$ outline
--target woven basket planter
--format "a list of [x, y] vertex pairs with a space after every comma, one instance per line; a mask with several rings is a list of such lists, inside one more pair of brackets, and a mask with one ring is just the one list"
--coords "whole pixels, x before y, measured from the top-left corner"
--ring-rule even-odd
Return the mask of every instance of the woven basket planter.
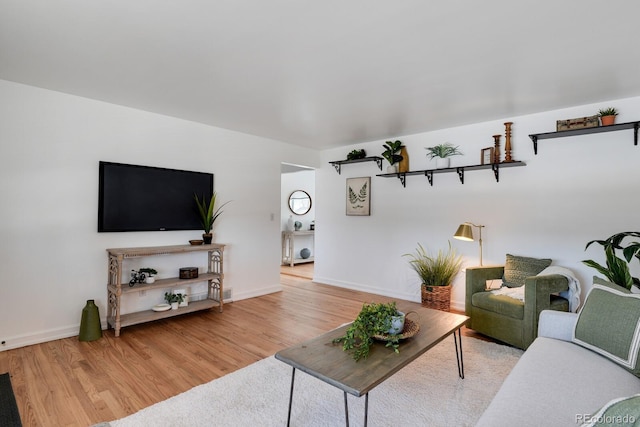
[[450, 312], [451, 289], [452, 285], [444, 286], [431, 286], [427, 288], [424, 284], [421, 287], [422, 304], [424, 307]]

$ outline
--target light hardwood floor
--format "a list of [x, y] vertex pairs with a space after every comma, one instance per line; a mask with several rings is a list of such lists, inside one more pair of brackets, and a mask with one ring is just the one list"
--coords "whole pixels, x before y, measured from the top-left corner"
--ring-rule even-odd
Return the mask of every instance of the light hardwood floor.
[[[387, 302], [390, 298], [313, 283], [307, 278], [312, 274], [296, 265], [295, 275], [281, 274], [284, 291], [264, 296], [226, 304], [222, 314], [214, 310], [186, 315], [122, 329], [121, 337], [115, 338], [112, 329], [105, 331], [102, 339], [91, 342], [79, 342], [76, 337], [0, 352], [0, 372], [10, 372], [23, 426], [86, 426], [123, 417], [155, 403], [234, 371], [273, 354], [279, 350], [327, 331], [354, 319], [364, 302]], [[474, 334], [467, 330], [464, 335]]]

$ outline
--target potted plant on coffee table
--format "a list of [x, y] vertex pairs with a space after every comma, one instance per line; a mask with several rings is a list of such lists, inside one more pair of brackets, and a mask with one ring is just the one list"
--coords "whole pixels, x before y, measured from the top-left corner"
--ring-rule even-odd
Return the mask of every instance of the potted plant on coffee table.
[[352, 324], [348, 327], [344, 336], [334, 339], [333, 343], [342, 343], [344, 351], [350, 352], [355, 360], [357, 361], [363, 358], [367, 358], [376, 336], [388, 336], [386, 347], [391, 347], [397, 354], [399, 351], [399, 341], [401, 337], [402, 328], [396, 325], [399, 316], [404, 324], [404, 313], [398, 311], [395, 302], [389, 303], [365, 303], [357, 317]]
[[424, 147], [428, 151], [427, 156], [430, 160], [436, 159], [436, 168], [446, 168], [450, 167], [450, 157], [457, 155], [462, 155], [463, 153], [459, 150], [459, 146], [454, 146], [449, 143], [445, 143], [430, 147]]
[[204, 232], [202, 236], [205, 244], [211, 244], [213, 237], [211, 231], [217, 218], [222, 214], [222, 208], [230, 202], [228, 201], [215, 208], [217, 196], [216, 192], [213, 192], [208, 202], [204, 196], [200, 199], [197, 194], [194, 194], [194, 198], [197, 205], [198, 211], [203, 229]]
[[410, 258], [409, 263], [411, 267], [418, 275], [422, 281], [421, 286], [422, 305], [427, 307], [444, 311], [450, 311], [450, 302], [452, 282], [453, 278], [460, 272], [462, 265], [462, 257], [455, 252], [450, 243], [447, 251], [438, 250], [437, 255], [430, 255], [419, 242], [414, 253], [402, 255]]

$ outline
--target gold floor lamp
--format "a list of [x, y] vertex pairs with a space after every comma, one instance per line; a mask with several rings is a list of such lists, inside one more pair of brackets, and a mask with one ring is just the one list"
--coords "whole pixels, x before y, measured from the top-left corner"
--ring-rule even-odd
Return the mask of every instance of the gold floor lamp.
[[474, 241], [473, 232], [472, 227], [477, 227], [479, 230], [479, 239], [480, 261], [480, 266], [483, 266], [482, 245], [482, 228], [484, 228], [484, 225], [477, 225], [469, 222], [465, 222], [459, 226], [457, 230], [454, 235], [454, 238], [465, 241]]

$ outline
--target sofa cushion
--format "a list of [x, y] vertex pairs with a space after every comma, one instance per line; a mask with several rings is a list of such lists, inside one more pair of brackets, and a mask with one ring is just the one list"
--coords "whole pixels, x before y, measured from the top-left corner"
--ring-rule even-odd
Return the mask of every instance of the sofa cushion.
[[585, 416], [586, 420], [580, 427], [621, 426], [635, 426], [640, 419], [640, 393], [632, 396], [614, 399], [608, 403], [596, 413], [590, 416]]
[[524, 311], [524, 302], [504, 295], [496, 295], [491, 292], [486, 291], [473, 294], [471, 298], [472, 305], [479, 308], [506, 316], [517, 319], [523, 319]]
[[536, 276], [551, 264], [552, 260], [550, 259], [539, 259], [508, 254], [506, 256], [506, 261], [504, 269], [503, 282], [505, 286], [514, 287], [524, 286], [526, 277]]
[[579, 313], [573, 334], [572, 341], [604, 356], [640, 377], [640, 365], [637, 360], [640, 350], [640, 295], [627, 293], [599, 284], [594, 284], [587, 297], [583, 307]]
[[620, 396], [627, 396], [640, 393], [640, 378], [636, 377], [620, 366], [597, 354], [573, 343], [549, 338], [539, 337], [528, 348], [506, 379], [475, 427], [538, 427], [546, 425], [563, 426], [576, 426], [585, 420], [577, 420], [579, 414], [593, 414], [609, 401]]

